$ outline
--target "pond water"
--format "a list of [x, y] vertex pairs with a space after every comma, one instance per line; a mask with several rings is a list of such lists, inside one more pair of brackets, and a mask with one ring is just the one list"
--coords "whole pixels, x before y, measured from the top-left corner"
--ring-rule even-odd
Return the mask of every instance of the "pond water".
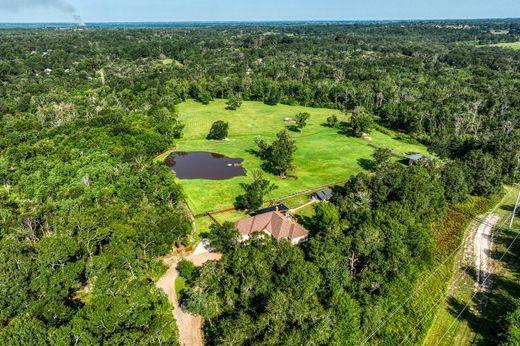
[[166, 158], [165, 163], [171, 171], [174, 171], [179, 179], [193, 179], [224, 180], [239, 176], [245, 176], [246, 172], [242, 166], [243, 159], [237, 158], [230, 158], [220, 154], [207, 152], [175, 152]]

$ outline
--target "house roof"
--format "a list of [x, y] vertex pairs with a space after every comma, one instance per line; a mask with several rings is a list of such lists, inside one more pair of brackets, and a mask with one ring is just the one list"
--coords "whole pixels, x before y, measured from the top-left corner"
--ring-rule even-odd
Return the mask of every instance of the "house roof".
[[255, 211], [253, 215], [257, 215], [269, 212], [277, 211], [281, 211], [281, 212], [289, 210], [289, 208], [284, 204], [279, 204], [277, 205], [276, 205], [265, 208]]
[[288, 239], [292, 240], [303, 237], [308, 236], [308, 231], [296, 222], [290, 220], [281, 213], [277, 211], [257, 215], [246, 219], [241, 220], [235, 223], [235, 225], [241, 235], [248, 235], [254, 232], [261, 231], [266, 231], [272, 235], [276, 240], [284, 239]]
[[423, 158], [424, 156], [421, 154], [409, 154], [411, 155], [406, 155], [405, 157], [410, 160], [419, 160]]
[[329, 200], [333, 195], [331, 190], [327, 188], [326, 188], [324, 189], [323, 189], [314, 193], [314, 196], [318, 199], [323, 201], [324, 200]]

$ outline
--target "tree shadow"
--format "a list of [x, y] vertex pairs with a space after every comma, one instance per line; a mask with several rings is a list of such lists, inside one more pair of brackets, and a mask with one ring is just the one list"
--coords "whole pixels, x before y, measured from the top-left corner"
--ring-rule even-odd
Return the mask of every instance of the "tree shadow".
[[370, 171], [375, 171], [376, 167], [375, 161], [363, 158], [361, 158], [357, 160], [358, 164], [364, 169]]
[[339, 134], [351, 137], [358, 137], [354, 132], [351, 127], [349, 122], [342, 121], [338, 123], [337, 129], [338, 127], [338, 134]]
[[514, 205], [503, 205], [499, 207], [501, 208], [500, 209], [505, 211], [512, 212], [514, 209]]
[[290, 125], [286, 126], [287, 129], [292, 132], [297, 132], [297, 133], [301, 132], [300, 128], [298, 126], [294, 125]]
[[312, 217], [303, 215], [295, 215], [297, 222], [309, 231], [309, 236], [314, 236], [317, 232], [315, 225], [315, 224]]

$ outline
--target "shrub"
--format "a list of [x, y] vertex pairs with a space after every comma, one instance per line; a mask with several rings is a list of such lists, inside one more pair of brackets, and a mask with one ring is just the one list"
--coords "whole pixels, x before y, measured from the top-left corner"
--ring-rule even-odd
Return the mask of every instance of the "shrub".
[[215, 122], [214, 122], [207, 137], [208, 140], [221, 140], [225, 139], [228, 135], [229, 124], [226, 122], [220, 120]]

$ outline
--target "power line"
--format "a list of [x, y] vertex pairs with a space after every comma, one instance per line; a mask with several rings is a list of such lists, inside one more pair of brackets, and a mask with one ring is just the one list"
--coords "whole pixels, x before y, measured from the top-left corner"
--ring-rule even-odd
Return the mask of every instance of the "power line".
[[[442, 300], [445, 299], [444, 295], [437, 300], [423, 316], [419, 322], [415, 324], [414, 328], [410, 331], [400, 344], [403, 345], [413, 333], [424, 321], [432, 311], [436, 307], [437, 307]], [[469, 267], [466, 267], [459, 275], [456, 279], [452, 280], [451, 285], [455, 285], [463, 276], [465, 274], [466, 274]], [[513, 211], [512, 218], [511, 222], [509, 226], [509, 230], [512, 230], [512, 226], [513, 220], [516, 214], [516, 209], [519, 203], [520, 197], [520, 190], [515, 207]], [[480, 223], [485, 225], [493, 226], [485, 222]], [[504, 225], [508, 220], [504, 220], [501, 225]]]
[[[454, 325], [456, 321], [457, 321], [467, 308], [472, 300], [474, 299], [476, 295], [479, 291], [477, 290], [470, 298], [451, 324], [441, 338], [437, 341], [436, 345], [440, 345], [439, 344], [448, 333]], [[515, 237], [506, 250], [502, 255], [498, 261], [502, 261], [505, 256], [509, 251], [520, 235], [520, 232], [518, 232]], [[491, 274], [492, 273], [488, 273], [481, 285], [482, 287], [486, 283], [489, 278]]]
[[[426, 283], [439, 271], [441, 267], [445, 265], [450, 259], [466, 242], [471, 236], [471, 234], [464, 238], [460, 243], [449, 255], [441, 264], [437, 266], [435, 270], [426, 278], [419, 287], [414, 290], [412, 294], [409, 295], [407, 299], [391, 312], [389, 316], [384, 320], [371, 332], [367, 338], [362, 341], [359, 345], [361, 346], [366, 345], [367, 342], [376, 335], [377, 332], [390, 321], [390, 319], [394, 317], [396, 313], [406, 305], [415, 295], [418, 292], [425, 287]], [[501, 200], [492, 210], [493, 213], [501, 203], [509, 196], [510, 192], [508, 192]], [[483, 221], [479, 224], [485, 224], [492, 227], [496, 226]], [[473, 220], [479, 220], [479, 217], [474, 217]]]
[[[433, 304], [423, 316], [419, 322], [415, 324], [414, 328], [412, 329], [402, 341], [399, 345], [403, 345], [418, 327], [423, 323], [427, 316], [431, 313], [434, 308], [438, 306], [441, 302], [443, 300], [446, 298], [443, 293], [441, 295], [437, 301]], [[451, 284], [453, 285], [457, 282], [466, 274], [469, 267], [466, 267], [459, 275]]]

